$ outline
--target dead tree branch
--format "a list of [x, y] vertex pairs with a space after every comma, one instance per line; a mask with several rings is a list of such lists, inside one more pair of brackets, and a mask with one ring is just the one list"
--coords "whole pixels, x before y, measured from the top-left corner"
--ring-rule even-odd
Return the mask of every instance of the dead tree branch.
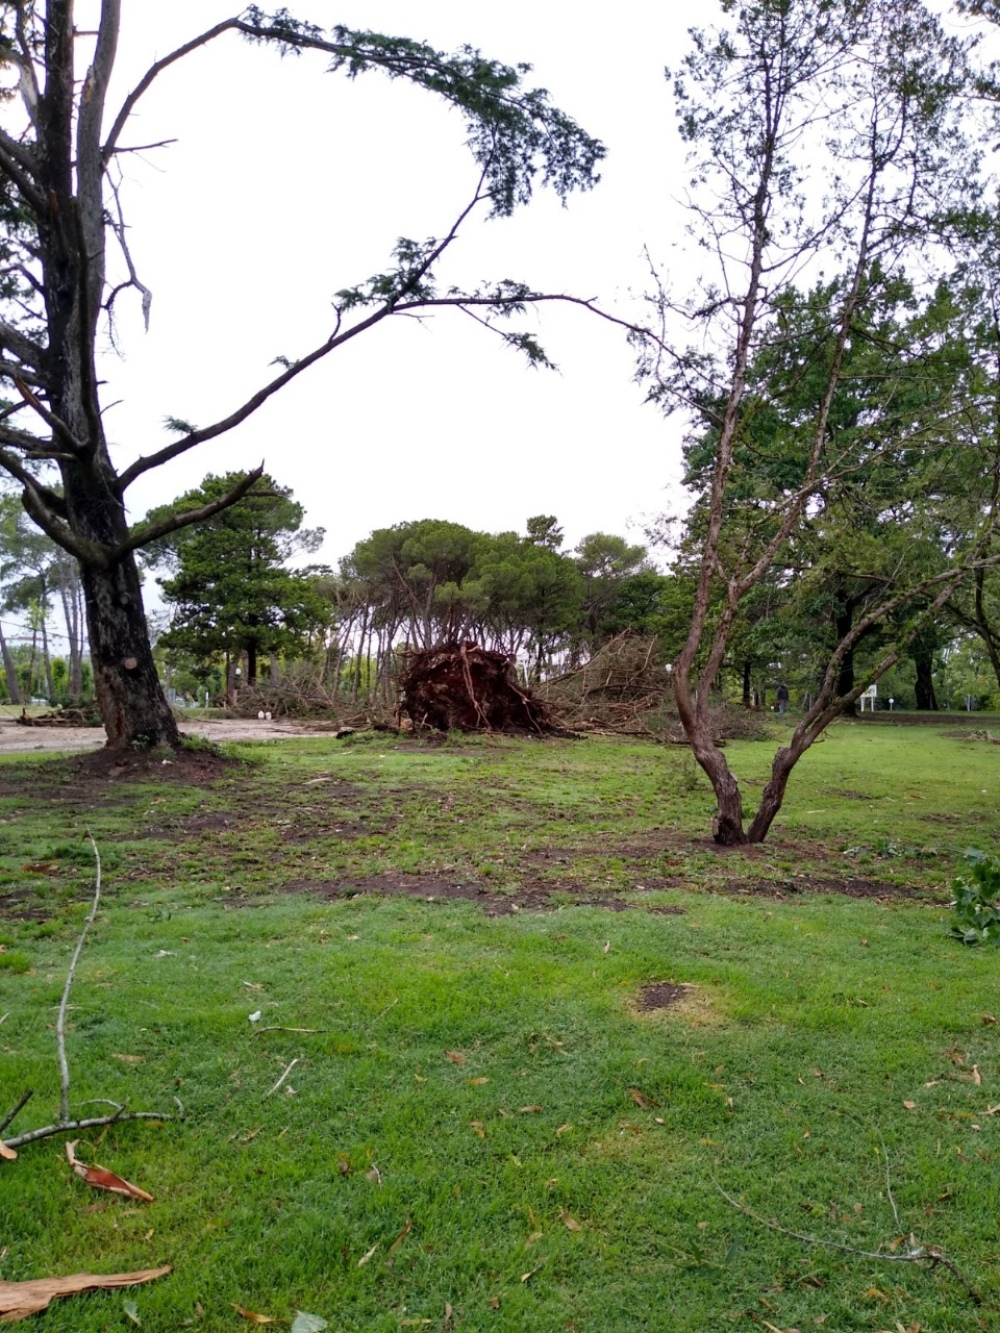
[[963, 1275], [955, 1263], [940, 1247], [921, 1244], [912, 1233], [909, 1238], [909, 1247], [904, 1253], [896, 1254], [879, 1251], [866, 1250], [828, 1239], [794, 1231], [760, 1215], [731, 1195], [713, 1177], [713, 1182], [722, 1196], [734, 1209], [766, 1228], [809, 1245], [831, 1249], [844, 1253], [873, 1260], [891, 1263], [914, 1263], [927, 1264], [932, 1268], [939, 1265], [947, 1269], [965, 1290], [975, 1304], [980, 1305], [984, 1303], [981, 1295]]
[[[66, 1048], [65, 1024], [70, 992], [84, 943], [96, 917], [101, 902], [102, 872], [100, 854], [92, 834], [87, 834], [96, 862], [94, 895], [91, 907], [77, 942], [70, 962], [59, 1008], [56, 1026], [57, 1050], [60, 1073], [60, 1097], [59, 1120], [53, 1123], [8, 1139], [0, 1139], [0, 1146], [13, 1150], [31, 1142], [65, 1132], [75, 1132], [132, 1120], [173, 1120], [173, 1115], [156, 1111], [146, 1112], [128, 1111], [126, 1103], [118, 1103], [110, 1099], [98, 1099], [114, 1109], [108, 1115], [75, 1119], [70, 1119], [70, 1074]], [[10, 1125], [34, 1093], [28, 1090], [0, 1123], [0, 1134]]]

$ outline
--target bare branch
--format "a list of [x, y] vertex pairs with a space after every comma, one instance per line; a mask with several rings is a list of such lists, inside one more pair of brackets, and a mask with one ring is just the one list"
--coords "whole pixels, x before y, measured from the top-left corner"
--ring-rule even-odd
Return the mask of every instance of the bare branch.
[[99, 908], [101, 895], [101, 863], [98, 847], [89, 831], [87, 835], [95, 858], [95, 884], [92, 906], [79, 937], [69, 966], [57, 1017], [56, 1029], [57, 1047], [61, 1078], [60, 1118], [65, 1124], [69, 1119], [70, 1076], [65, 1044], [65, 1019], [69, 996], [79, 958], [88, 933], [96, 917]]
[[129, 282], [117, 284], [104, 305], [110, 318], [114, 300], [120, 292], [130, 286], [134, 287], [141, 293], [141, 305], [146, 333], [148, 333], [152, 293], [139, 279], [128, 245], [126, 233], [126, 225], [120, 197], [119, 183], [111, 183], [111, 188], [117, 217], [108, 219], [120, 246], [129, 274]]
[[[173, 1120], [173, 1115], [157, 1112], [130, 1112], [125, 1105], [106, 1099], [98, 1099], [113, 1107], [113, 1112], [105, 1116], [71, 1119], [69, 1109], [70, 1077], [65, 1038], [65, 1021], [70, 991], [84, 943], [96, 917], [101, 897], [101, 861], [99, 851], [92, 834], [87, 833], [95, 859], [95, 885], [92, 905], [79, 937], [70, 962], [58, 1012], [56, 1027], [57, 1048], [60, 1071], [60, 1112], [58, 1121], [3, 1141], [7, 1148], [12, 1149], [61, 1133], [82, 1130], [135, 1120]], [[0, 1133], [8, 1126], [33, 1093], [28, 1092], [21, 1099], [15, 1108], [0, 1124]]]
[[770, 1230], [807, 1244], [830, 1249], [868, 1259], [890, 1263], [917, 1263], [943, 1266], [956, 1278], [976, 1305], [983, 1305], [983, 1298], [959, 1270], [953, 1260], [939, 1247], [919, 1244], [914, 1236], [910, 1236], [910, 1247], [904, 1253], [898, 1254], [864, 1250], [844, 1243], [793, 1231], [758, 1214], [725, 1191], [719, 1183], [712, 1180], [724, 1199], [736, 1210]]
[[6, 350], [20, 362], [25, 363], [36, 371], [42, 369], [45, 363], [45, 352], [43, 348], [26, 335], [5, 321], [0, 321], [0, 349]]
[[117, 149], [118, 140], [136, 104], [161, 72], [192, 52], [206, 45], [220, 35], [235, 28], [239, 21], [233, 17], [207, 30], [153, 64], [126, 98], [105, 141], [101, 154], [102, 160], [105, 167]]
[[69, 526], [55, 511], [49, 500], [49, 495], [22, 466], [5, 451], [0, 451], [0, 465], [21, 481], [24, 487], [22, 502], [27, 513], [40, 528], [58, 545], [72, 555], [83, 565], [98, 569], [107, 569], [114, 562], [111, 548], [78, 535]]
[[16, 378], [14, 382], [16, 387], [26, 404], [34, 410], [50, 427], [54, 433], [60, 436], [78, 452], [84, 452], [85, 445], [75, 436], [66, 423], [48, 409], [39, 399], [22, 379]]
[[130, 534], [128, 540], [115, 551], [115, 557], [119, 558], [128, 552], [139, 549], [153, 541], [190, 526], [200, 523], [234, 505], [248, 493], [263, 474], [264, 463], [250, 472], [224, 496], [197, 509], [182, 511], [158, 523]]

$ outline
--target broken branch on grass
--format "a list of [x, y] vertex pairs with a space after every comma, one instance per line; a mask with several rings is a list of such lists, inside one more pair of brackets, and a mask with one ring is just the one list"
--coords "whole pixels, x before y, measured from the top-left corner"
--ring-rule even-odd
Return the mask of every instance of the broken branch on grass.
[[34, 1094], [32, 1089], [28, 1089], [23, 1095], [11, 1111], [0, 1122], [0, 1136], [13, 1121]]
[[[91, 908], [72, 954], [58, 1012], [56, 1027], [57, 1051], [60, 1073], [60, 1099], [59, 1120], [51, 1124], [2, 1141], [7, 1148], [15, 1149], [29, 1143], [64, 1132], [78, 1131], [126, 1121], [141, 1120], [169, 1121], [175, 1118], [171, 1114], [159, 1112], [129, 1112], [126, 1103], [118, 1103], [110, 1099], [96, 1099], [80, 1105], [99, 1103], [111, 1106], [113, 1111], [106, 1116], [70, 1119], [70, 1075], [66, 1046], [65, 1022], [70, 992], [83, 946], [98, 911], [101, 898], [102, 869], [100, 856], [94, 837], [88, 832], [87, 836], [93, 852], [96, 866], [94, 895]], [[29, 1091], [0, 1125], [0, 1135], [11, 1122], [33, 1094]]]
[[65, 1044], [65, 1020], [70, 992], [79, 958], [88, 933], [95, 919], [100, 904], [102, 873], [100, 855], [92, 835], [87, 833], [95, 858], [95, 887], [92, 906], [77, 942], [68, 970], [57, 1018], [56, 1030], [58, 1055], [61, 1078], [60, 1119], [64, 1122], [69, 1121], [69, 1102], [70, 1076]]
[[253, 1029], [251, 1035], [255, 1037], [268, 1032], [287, 1032], [303, 1034], [315, 1034], [324, 1033], [328, 1031], [324, 1029], [317, 1029], [298, 1027], [276, 1026], [268, 1026], [266, 1027]]
[[269, 1090], [264, 1097], [272, 1096], [283, 1084], [292, 1070], [302, 1057], [295, 1057], [287, 1066], [275, 1084]]
[[760, 1215], [731, 1195], [712, 1177], [713, 1183], [727, 1202], [739, 1212], [768, 1229], [810, 1245], [832, 1249], [844, 1253], [873, 1260], [895, 1263], [927, 1263], [932, 1267], [940, 1265], [946, 1268], [966, 1291], [972, 1301], [978, 1305], [983, 1304], [983, 1298], [961, 1272], [953, 1260], [939, 1247], [920, 1244], [912, 1233], [909, 1238], [909, 1247], [905, 1253], [897, 1254], [866, 1250], [843, 1243], [794, 1231]]

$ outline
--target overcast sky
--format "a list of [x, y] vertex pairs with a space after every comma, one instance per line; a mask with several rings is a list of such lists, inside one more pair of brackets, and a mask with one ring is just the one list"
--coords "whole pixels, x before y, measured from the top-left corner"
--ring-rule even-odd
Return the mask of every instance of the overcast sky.
[[[120, 465], [167, 442], [162, 420], [171, 415], [203, 425], [230, 411], [268, 376], [274, 356], [299, 357], [329, 333], [332, 294], [384, 268], [396, 237], [440, 235], [471, 197], [477, 174], [463, 142], [463, 120], [427, 94], [372, 73], [355, 82], [327, 73], [323, 56], [287, 59], [228, 35], [162, 74], [141, 102], [123, 144], [178, 139], [176, 145], [123, 158], [123, 198], [133, 258], [154, 299], [148, 335], [131, 295], [119, 302], [118, 355], [103, 358], [107, 429]], [[312, 369], [230, 436], [144, 477], [128, 494], [133, 518], [200, 482], [205, 474], [265, 464], [307, 506], [308, 522], [328, 531], [321, 558], [333, 563], [373, 528], [436, 516], [490, 531], [521, 529], [532, 513], [557, 514], [570, 545], [595, 529], [640, 536], [643, 517], [679, 506], [679, 426], [643, 404], [624, 337], [582, 311], [551, 307], [529, 318], [560, 372], [535, 371], [460, 313], [386, 322]], [[717, 10], [622, 0], [609, 23], [586, 22], [578, 5], [559, 0], [471, 5], [452, 0], [349, 0], [335, 5], [314, 0], [292, 11], [329, 29], [336, 22], [422, 39], [448, 51], [467, 41], [495, 59], [535, 65], [528, 78], [609, 147], [602, 183], [590, 194], [571, 197], [566, 208], [545, 192], [511, 220], [470, 222], [444, 273], [459, 279], [518, 277], [543, 290], [587, 296], [622, 310], [649, 285], [643, 247], [682, 280], [683, 164], [664, 67], [681, 59], [690, 18], [710, 19]], [[124, 0], [121, 51], [109, 113], [152, 61], [235, 10], [219, 0], [172, 0], [168, 6]]]

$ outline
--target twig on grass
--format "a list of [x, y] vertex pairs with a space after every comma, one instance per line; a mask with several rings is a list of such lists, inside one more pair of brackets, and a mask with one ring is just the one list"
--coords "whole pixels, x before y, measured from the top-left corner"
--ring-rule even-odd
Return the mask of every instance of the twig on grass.
[[897, 1227], [901, 1226], [897, 1206], [892, 1192], [888, 1150], [883, 1137], [880, 1132], [880, 1140], [885, 1161], [886, 1190], [888, 1199], [891, 1206]]
[[394, 1000], [381, 1011], [371, 1021], [373, 1025], [376, 1021], [377, 1022], [396, 1006], [399, 1001], [397, 996]]
[[329, 1030], [298, 1027], [276, 1026], [268, 1026], [266, 1027], [253, 1029], [251, 1035], [255, 1037], [268, 1032], [287, 1032], [303, 1034], [315, 1034], [324, 1033]]
[[33, 1095], [33, 1090], [28, 1089], [23, 1095], [11, 1111], [0, 1122], [0, 1136], [13, 1121]]
[[[94, 837], [88, 832], [87, 836], [94, 854], [96, 866], [94, 895], [92, 905], [72, 955], [59, 1008], [56, 1026], [57, 1050], [60, 1073], [60, 1104], [58, 1121], [31, 1131], [1, 1141], [12, 1150], [29, 1143], [64, 1132], [89, 1129], [126, 1121], [143, 1120], [169, 1121], [176, 1118], [170, 1114], [161, 1112], [135, 1112], [127, 1110], [127, 1103], [119, 1103], [109, 1099], [93, 1099], [80, 1105], [106, 1104], [114, 1109], [106, 1116], [70, 1119], [70, 1074], [66, 1048], [65, 1021], [71, 987], [85, 940], [94, 921], [100, 904], [102, 875], [100, 855]], [[0, 1124], [0, 1134], [7, 1127], [33, 1094], [29, 1090], [10, 1113]]]
[[296, 1057], [290, 1062], [274, 1085], [269, 1090], [264, 1097], [272, 1096], [283, 1084], [292, 1070], [302, 1057]]
[[732, 1196], [712, 1177], [713, 1182], [724, 1199], [736, 1210], [768, 1229], [810, 1245], [828, 1248], [856, 1256], [879, 1261], [894, 1263], [927, 1263], [932, 1267], [940, 1265], [946, 1268], [965, 1290], [975, 1304], [980, 1305], [984, 1303], [982, 1296], [963, 1275], [954, 1262], [939, 1247], [920, 1244], [912, 1233], [909, 1238], [909, 1247], [905, 1253], [897, 1254], [866, 1250], [835, 1241], [794, 1231], [761, 1216]]
[[92, 835], [88, 832], [88, 836], [95, 859], [95, 886], [92, 906], [77, 942], [68, 970], [58, 1013], [56, 1027], [57, 1047], [61, 1078], [60, 1119], [64, 1122], [69, 1120], [69, 1102], [70, 1076], [65, 1044], [65, 1020], [69, 996], [79, 958], [88, 933], [95, 919], [100, 903], [102, 880], [102, 868], [99, 852]]

